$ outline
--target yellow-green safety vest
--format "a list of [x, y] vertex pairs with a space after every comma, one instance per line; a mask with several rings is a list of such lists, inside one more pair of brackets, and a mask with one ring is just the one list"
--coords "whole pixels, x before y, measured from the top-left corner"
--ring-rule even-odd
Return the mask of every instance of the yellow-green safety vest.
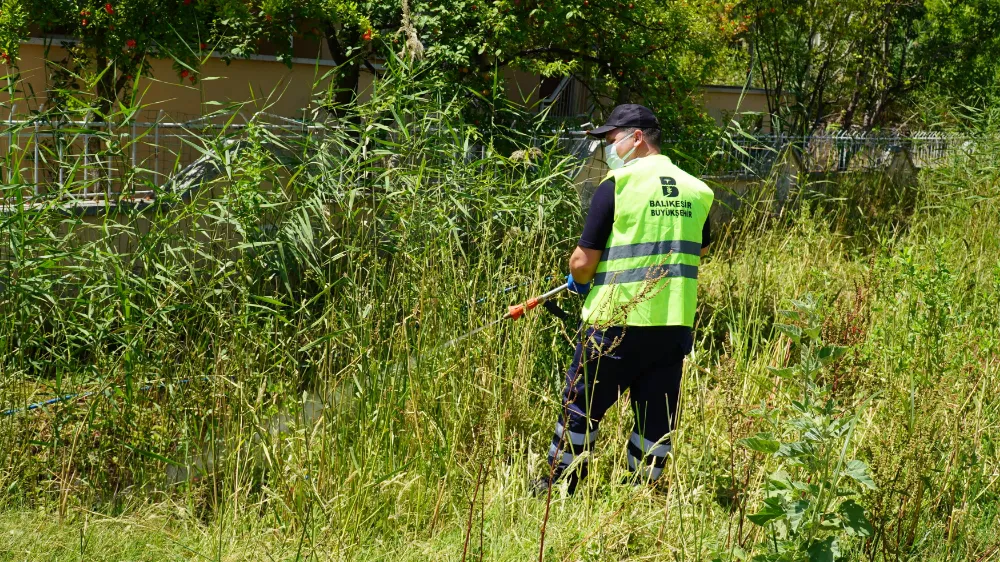
[[607, 177], [615, 180], [615, 198], [613, 227], [593, 281], [593, 288], [587, 297], [582, 312], [583, 321], [590, 325], [660, 326], [665, 325], [693, 326], [697, 297], [697, 282], [703, 227], [713, 203], [714, 193], [704, 182], [678, 168], [665, 155], [652, 155], [637, 160], [622, 168], [611, 171]]

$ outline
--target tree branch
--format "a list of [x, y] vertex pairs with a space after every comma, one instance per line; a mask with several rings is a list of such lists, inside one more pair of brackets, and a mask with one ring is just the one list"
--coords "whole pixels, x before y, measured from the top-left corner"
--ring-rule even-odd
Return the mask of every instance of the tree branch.
[[513, 57], [534, 57], [540, 55], [561, 55], [565, 58], [571, 58], [584, 60], [614, 69], [619, 68], [619, 66], [614, 64], [609, 60], [604, 59], [591, 55], [574, 51], [566, 48], [549, 46], [551, 47], [542, 47], [524, 50], [514, 54]]

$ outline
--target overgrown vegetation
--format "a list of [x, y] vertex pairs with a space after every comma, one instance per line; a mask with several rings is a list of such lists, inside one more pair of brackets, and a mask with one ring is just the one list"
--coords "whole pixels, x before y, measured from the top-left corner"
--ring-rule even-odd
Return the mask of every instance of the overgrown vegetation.
[[[694, 93], [700, 84], [712, 81], [720, 66], [729, 64], [731, 49], [719, 46], [730, 39], [732, 28], [720, 25], [721, 7], [713, 3], [666, 3], [649, 0], [587, 0], [572, 3], [529, 0], [403, 0], [250, 0], [188, 0], [166, 3], [154, 0], [81, 0], [56, 4], [45, 0], [9, 0], [0, 6], [0, 63], [19, 71], [21, 42], [30, 36], [45, 42], [48, 72], [60, 73], [77, 89], [75, 97], [102, 100], [97, 112], [104, 116], [118, 101], [132, 106], [154, 80], [198, 83], [213, 54], [230, 61], [266, 53], [291, 66], [294, 60], [333, 60], [337, 70], [327, 76], [334, 89], [335, 108], [351, 103], [363, 89], [362, 70], [375, 74], [377, 62], [395, 56], [428, 60], [456, 91], [476, 97], [464, 106], [468, 120], [483, 120], [509, 97], [524, 103], [550, 95], [561, 78], [574, 75], [587, 90], [574, 112], [585, 114], [588, 106], [639, 96], [658, 111], [663, 125], [676, 135], [691, 137], [709, 132], [713, 124]], [[556, 79], [533, 92], [506, 91], [503, 83], [511, 81], [514, 69]], [[172, 60], [173, 74], [153, 76], [152, 60]], [[81, 76], [99, 74], [101, 79], [89, 85]], [[47, 100], [31, 100], [33, 104], [60, 102], [50, 96]], [[57, 48], [72, 44], [64, 53]]]
[[[917, 186], [899, 186], [867, 176], [844, 175], [832, 196], [802, 193], [778, 207], [771, 184], [757, 186], [717, 235], [713, 255], [702, 268], [697, 343], [686, 368], [680, 424], [667, 474], [658, 488], [623, 488], [628, 406], [608, 412], [588, 479], [574, 497], [554, 496], [551, 505], [529, 496], [527, 482], [542, 469], [575, 327], [540, 313], [488, 329], [449, 347], [441, 343], [495, 319], [510, 303], [548, 289], [562, 272], [580, 224], [579, 201], [568, 174], [574, 165], [536, 123], [486, 139], [461, 118], [463, 107], [435, 79], [390, 72], [371, 102], [354, 107], [355, 116], [304, 141], [252, 120], [247, 128], [203, 133], [202, 150], [218, 156], [223, 174], [187, 194], [161, 192], [153, 208], [117, 207], [94, 216], [67, 213], [60, 197], [24, 199], [26, 179], [7, 175], [1, 230], [4, 284], [0, 299], [0, 404], [5, 409], [71, 393], [92, 394], [0, 418], [0, 554], [12, 559], [488, 559], [603, 560], [640, 559], [922, 560], [975, 559], [993, 554], [998, 515], [996, 439], [1000, 290], [997, 152], [987, 136], [940, 168], [924, 170]], [[87, 179], [69, 174], [66, 190]], [[797, 299], [799, 312], [779, 317]]]
[[[362, 71], [376, 73], [375, 63], [394, 55], [427, 59], [455, 90], [467, 88], [478, 99], [465, 106], [470, 120], [482, 119], [507, 97], [531, 101], [553, 94], [561, 78], [572, 77], [586, 92], [567, 109], [582, 120], [606, 113], [614, 104], [638, 100], [654, 109], [671, 138], [696, 138], [711, 132], [714, 124], [703, 108], [701, 86], [709, 83], [765, 88], [769, 111], [743, 116], [747, 127], [800, 136], [829, 129], [873, 131], [912, 127], [920, 116], [914, 105], [943, 96], [949, 104], [920, 125], [934, 128], [955, 123], [961, 116], [949, 110], [961, 104], [984, 106], [997, 92], [1000, 8], [994, 0], [969, 0], [959, 3], [930, 0], [811, 0], [699, 0], [666, 3], [653, 0], [582, 0], [573, 2], [534, 0], [184, 0], [166, 3], [154, 0], [7, 0], [0, 5], [0, 62], [11, 74], [35, 72], [20, 61], [21, 43], [30, 37], [47, 44], [45, 72], [78, 90], [73, 94], [105, 115], [119, 102], [132, 106], [154, 80], [196, 83], [217, 70], [206, 68], [213, 55], [228, 62], [259, 54], [272, 55], [285, 64], [319, 59], [333, 60], [338, 70], [329, 75], [338, 108], [351, 102], [363, 89]], [[511, 82], [515, 69], [548, 79], [533, 92], [506, 91], [496, 85]], [[32, 106], [73, 103], [38, 91]], [[172, 72], [153, 76], [152, 60], [172, 60]], [[88, 85], [86, 74], [101, 76]]]

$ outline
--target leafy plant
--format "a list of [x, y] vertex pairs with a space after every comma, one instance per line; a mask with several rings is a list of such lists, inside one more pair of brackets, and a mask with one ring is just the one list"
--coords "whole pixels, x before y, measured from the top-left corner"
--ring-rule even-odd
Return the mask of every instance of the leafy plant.
[[777, 329], [791, 340], [799, 352], [799, 362], [789, 367], [771, 369], [775, 374], [799, 387], [790, 396], [791, 404], [785, 408], [755, 410], [755, 414], [764, 419], [774, 430], [740, 440], [743, 446], [776, 459], [779, 466], [766, 479], [765, 499], [759, 511], [748, 516], [749, 520], [764, 529], [767, 538], [760, 546], [763, 551], [753, 559], [758, 561], [789, 562], [803, 560], [814, 562], [832, 561], [840, 557], [843, 537], [867, 537], [873, 533], [863, 507], [856, 498], [860, 490], [876, 488], [865, 463], [856, 459], [846, 460], [852, 433], [858, 418], [858, 412], [852, 413], [840, 407], [822, 379], [823, 367], [846, 353], [847, 347], [824, 344], [821, 335], [823, 323], [815, 300], [810, 295], [802, 300], [792, 300], [794, 309], [778, 311], [791, 323], [775, 325]]
[[[424, 60], [402, 70], [391, 58], [367, 102], [351, 105], [345, 125], [316, 117], [309, 132], [257, 116], [246, 125], [193, 130], [186, 146], [221, 163], [218, 177], [157, 190], [158, 209], [114, 209], [81, 217], [66, 211], [65, 202], [95, 180], [81, 173], [83, 154], [61, 153], [42, 141], [44, 196], [21, 203], [34, 186], [30, 130], [0, 129], [4, 207], [0, 228], [0, 411], [81, 392], [88, 395], [0, 418], [0, 550], [24, 559], [290, 559], [413, 560], [536, 560], [545, 505], [527, 497], [525, 485], [544, 463], [569, 353], [558, 323], [542, 313], [489, 327], [451, 346], [440, 344], [486, 324], [510, 304], [552, 286], [580, 232], [579, 200], [570, 180], [573, 164], [542, 132], [550, 124], [525, 120], [492, 139], [464, 115], [466, 99]], [[705, 559], [724, 549], [729, 558], [798, 559], [844, 556], [859, 560], [989, 560], [999, 522], [997, 485], [1000, 330], [1000, 200], [996, 192], [1000, 163], [996, 142], [982, 136], [962, 149], [950, 165], [922, 170], [912, 213], [900, 213], [888, 229], [871, 228], [886, 217], [889, 198], [872, 199], [856, 174], [843, 181], [837, 195], [774, 221], [768, 189], [749, 189], [732, 222], [713, 231], [712, 254], [699, 275], [698, 345], [688, 361], [667, 492], [616, 486], [626, 469], [622, 444], [631, 430], [627, 409], [608, 411], [588, 485], [573, 500], [553, 502], [543, 556], [548, 560]], [[851, 357], [819, 340], [818, 322], [783, 315], [790, 338], [771, 337], [779, 302], [811, 291], [844, 296], [873, 276]], [[149, 165], [126, 158], [135, 139], [115, 129], [64, 128], [68, 147], [85, 134], [100, 140], [96, 156], [115, 159], [126, 193], [153, 187]], [[759, 377], [767, 364], [783, 367], [790, 349], [795, 363], [783, 377]], [[880, 490], [865, 493], [864, 472], [851, 458], [867, 461]], [[856, 379], [827, 392], [824, 382], [849, 370]], [[754, 417], [740, 415], [764, 402], [789, 405]], [[862, 544], [860, 519], [855, 504], [876, 530]], [[874, 387], [880, 392], [862, 416], [853, 412]], [[782, 510], [759, 527], [744, 515]], [[727, 505], [712, 504], [711, 487], [726, 487]], [[63, 117], [53, 112], [39, 117], [43, 132]], [[750, 435], [765, 453], [731, 444]], [[940, 359], [935, 371], [920, 370], [927, 359]], [[859, 237], [845, 216], [869, 229]], [[828, 318], [826, 342], [841, 322]], [[128, 122], [132, 107], [111, 120]]]

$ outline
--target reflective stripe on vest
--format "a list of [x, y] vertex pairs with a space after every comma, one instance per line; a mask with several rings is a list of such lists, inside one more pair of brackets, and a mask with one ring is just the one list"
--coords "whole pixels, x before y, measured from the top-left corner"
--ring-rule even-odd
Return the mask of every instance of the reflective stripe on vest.
[[701, 247], [701, 234], [715, 195], [703, 182], [677, 168], [666, 156], [655, 155], [642, 158], [608, 174], [615, 179], [615, 216], [608, 242], [597, 268], [592, 289], [585, 302], [581, 317], [588, 324], [621, 324], [639, 326], [668, 325], [693, 325]]
[[596, 273], [592, 282], [594, 286], [603, 285], [609, 282], [616, 283], [624, 283], [641, 282], [666, 277], [679, 277], [697, 280], [698, 270], [697, 266], [682, 264], [663, 264], [624, 270]]
[[692, 255], [700, 257], [701, 243], [684, 240], [674, 240], [670, 241], [645, 242], [612, 247], [605, 249], [600, 261], [620, 259], [632, 257], [660, 255], [671, 253], [676, 253]]

